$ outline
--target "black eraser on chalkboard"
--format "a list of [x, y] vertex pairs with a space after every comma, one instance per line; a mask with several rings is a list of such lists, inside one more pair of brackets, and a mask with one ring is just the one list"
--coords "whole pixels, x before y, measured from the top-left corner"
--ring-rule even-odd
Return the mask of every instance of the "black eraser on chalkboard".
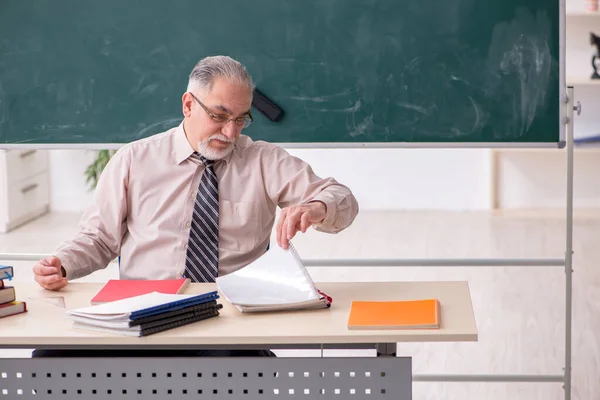
[[254, 89], [254, 93], [253, 97], [252, 106], [254, 107], [271, 121], [277, 121], [281, 118], [283, 114], [283, 110], [257, 89]]

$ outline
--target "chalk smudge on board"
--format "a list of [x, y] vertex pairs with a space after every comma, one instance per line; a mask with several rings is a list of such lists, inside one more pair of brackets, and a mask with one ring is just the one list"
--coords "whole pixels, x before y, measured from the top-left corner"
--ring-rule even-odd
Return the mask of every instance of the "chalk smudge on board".
[[308, 101], [318, 103], [325, 102], [332, 99], [350, 94], [353, 90], [352, 88], [348, 88], [344, 90], [334, 94], [319, 96], [310, 97], [308, 96], [292, 96], [288, 98], [290, 99], [300, 101]]
[[328, 108], [311, 109], [309, 108], [310, 111], [324, 112], [345, 113], [353, 113], [357, 111], [361, 108], [361, 100], [359, 99], [355, 102], [354, 106], [346, 108], [340, 109], [326, 109]]
[[487, 65], [491, 72], [486, 94], [490, 98], [502, 97], [506, 99], [502, 106], [510, 107], [512, 119], [503, 124], [497, 135], [518, 137], [529, 130], [538, 112], [546, 106], [547, 99], [546, 93], [549, 87], [554, 64], [548, 42], [550, 38], [550, 22], [546, 12], [539, 12], [535, 15], [522, 7], [516, 13], [512, 21], [497, 24], [494, 28], [490, 47], [488, 51]]

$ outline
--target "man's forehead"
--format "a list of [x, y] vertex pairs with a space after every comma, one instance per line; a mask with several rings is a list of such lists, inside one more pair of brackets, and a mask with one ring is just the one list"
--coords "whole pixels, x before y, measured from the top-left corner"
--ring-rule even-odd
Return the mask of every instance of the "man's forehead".
[[216, 109], [222, 111], [226, 113], [231, 114], [234, 112], [228, 108], [224, 105], [220, 104], [217, 104], [213, 107]]
[[225, 94], [217, 93], [213, 91], [205, 97], [205, 101], [214, 109], [230, 114], [236, 114], [247, 113], [251, 104], [251, 96], [247, 94], [234, 92]]

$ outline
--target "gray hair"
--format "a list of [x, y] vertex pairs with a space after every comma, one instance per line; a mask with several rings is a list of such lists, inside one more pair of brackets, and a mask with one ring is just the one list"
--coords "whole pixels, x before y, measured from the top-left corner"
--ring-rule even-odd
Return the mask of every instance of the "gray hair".
[[239, 62], [227, 56], [212, 56], [206, 57], [199, 61], [190, 73], [188, 82], [187, 91], [192, 92], [198, 90], [205, 90], [210, 91], [213, 86], [215, 78], [220, 77], [224, 77], [232, 82], [240, 84], [247, 87], [251, 92], [255, 89], [255, 85], [245, 67]]

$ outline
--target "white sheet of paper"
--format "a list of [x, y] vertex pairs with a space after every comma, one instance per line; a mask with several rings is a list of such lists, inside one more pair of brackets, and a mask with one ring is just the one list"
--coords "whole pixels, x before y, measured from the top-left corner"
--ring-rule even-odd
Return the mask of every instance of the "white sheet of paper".
[[195, 296], [194, 294], [168, 294], [156, 292], [146, 294], [92, 306], [71, 310], [66, 313], [69, 315], [76, 315], [108, 320], [127, 318], [132, 312], [139, 310], [172, 302]]
[[290, 250], [284, 250], [275, 244], [261, 257], [246, 267], [224, 276], [217, 277], [216, 282], [221, 292], [232, 304], [255, 305], [290, 304], [315, 300], [321, 297], [317, 291], [304, 266], [298, 261]]
[[140, 331], [139, 327], [134, 327], [138, 329], [115, 329], [98, 326], [89, 325], [76, 322], [75, 321], [72, 328], [79, 329], [93, 331], [114, 334], [119, 335], [139, 337], [140, 335]]

